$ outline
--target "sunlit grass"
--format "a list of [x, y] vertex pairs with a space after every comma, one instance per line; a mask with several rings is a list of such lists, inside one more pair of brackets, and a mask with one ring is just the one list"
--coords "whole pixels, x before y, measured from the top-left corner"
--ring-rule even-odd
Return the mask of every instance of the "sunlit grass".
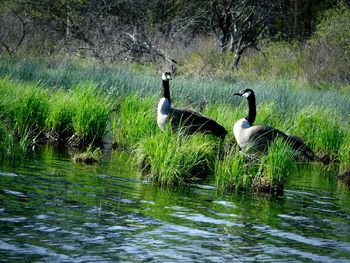
[[310, 106], [299, 111], [295, 119], [295, 123], [296, 131], [297, 135], [304, 139], [311, 148], [317, 154], [321, 156], [328, 155], [331, 160], [336, 158], [337, 155], [344, 138], [344, 126], [338, 112], [332, 109], [326, 107], [322, 108], [314, 106]]
[[182, 185], [197, 179], [208, 175], [216, 156], [216, 146], [215, 141], [211, 140], [205, 139], [205, 135], [188, 136], [180, 133], [173, 133], [169, 127], [163, 132], [160, 131], [151, 136], [144, 138], [138, 145], [133, 155], [138, 165], [144, 170], [143, 173], [148, 179], [155, 183], [162, 185]]
[[245, 156], [240, 152], [239, 152], [237, 147], [227, 149], [223, 157], [216, 160], [214, 172], [215, 180], [217, 187], [222, 191], [236, 191], [246, 189], [251, 189], [252, 177], [249, 173], [248, 168], [245, 164]]
[[282, 192], [285, 183], [289, 175], [293, 170], [295, 163], [295, 152], [288, 144], [288, 143], [280, 139], [278, 139], [271, 144], [268, 148], [267, 154], [262, 156], [260, 159], [260, 168], [259, 175], [254, 178], [253, 187], [265, 192]]
[[112, 132], [113, 136], [112, 140], [114, 145], [127, 147], [134, 148], [137, 143], [144, 138], [150, 136], [156, 132], [158, 128], [156, 118], [156, 100], [152, 97], [142, 99], [136, 95], [128, 95], [130, 96], [123, 97], [117, 105], [116, 113], [114, 115], [112, 119]]
[[74, 106], [72, 102], [71, 94], [68, 93], [62, 90], [58, 90], [58, 91], [54, 93], [50, 99], [49, 107], [49, 111], [46, 123], [48, 130], [48, 134], [50, 137], [50, 139], [56, 140], [60, 139], [61, 140], [65, 140], [72, 136], [73, 134], [72, 118], [74, 113]]
[[29, 129], [21, 129], [23, 133], [19, 134], [17, 128], [10, 128], [6, 125], [0, 122], [0, 162], [6, 161], [15, 162], [23, 159], [28, 152], [35, 144], [35, 138], [32, 133]]
[[75, 136], [81, 144], [82, 141], [85, 145], [93, 142], [100, 143], [106, 133], [106, 129], [111, 116], [112, 104], [108, 97], [104, 96], [98, 92], [96, 84], [91, 83], [76, 85], [70, 92], [73, 113], [72, 114], [72, 126]]

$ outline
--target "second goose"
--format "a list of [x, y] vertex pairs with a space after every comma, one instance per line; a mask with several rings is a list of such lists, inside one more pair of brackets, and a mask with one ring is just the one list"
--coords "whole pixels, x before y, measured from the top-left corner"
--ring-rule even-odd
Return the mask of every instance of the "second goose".
[[233, 95], [241, 96], [246, 98], [248, 102], [248, 108], [249, 108], [247, 117], [241, 119], [237, 121], [234, 125], [233, 130], [236, 141], [242, 150], [247, 150], [251, 148], [253, 150], [262, 152], [266, 151], [268, 145], [274, 140], [279, 137], [288, 142], [294, 150], [298, 151], [302, 156], [308, 160], [314, 160], [314, 155], [312, 151], [298, 136], [288, 135], [281, 131], [270, 126], [264, 125], [253, 125], [256, 117], [256, 101], [254, 91], [250, 89], [244, 89], [239, 92]]

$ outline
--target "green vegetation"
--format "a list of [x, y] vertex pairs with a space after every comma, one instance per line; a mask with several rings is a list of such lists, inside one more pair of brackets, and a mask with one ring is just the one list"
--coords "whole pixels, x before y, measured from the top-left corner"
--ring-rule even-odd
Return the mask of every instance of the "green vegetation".
[[347, 96], [335, 91], [300, 90], [289, 82], [278, 82], [274, 85], [262, 82], [240, 82], [233, 84], [223, 80], [208, 81], [200, 79], [177, 76], [171, 84], [171, 90], [174, 105], [201, 111], [206, 115], [215, 119], [229, 131], [225, 143], [219, 143], [215, 138], [205, 135], [188, 136], [168, 130], [161, 132], [156, 124], [156, 107], [161, 89], [160, 77], [151, 73], [120, 66], [115, 67], [87, 64], [74, 60], [59, 64], [56, 60], [50, 61], [26, 58], [25, 61], [0, 58], [0, 69], [5, 75], [0, 78], [0, 102], [2, 130], [2, 138], [7, 138], [6, 134], [13, 139], [11, 143], [3, 139], [0, 145], [16, 145], [17, 149], [6, 146], [15, 156], [23, 156], [39, 138], [43, 141], [47, 139], [82, 147], [92, 145], [79, 160], [89, 159], [107, 132], [111, 133], [111, 143], [115, 146], [128, 150], [141, 169], [144, 176], [153, 182], [162, 185], [182, 185], [214, 174], [217, 187], [224, 191], [250, 190], [269, 192], [280, 192], [294, 164], [292, 151], [281, 142], [271, 145], [267, 155], [257, 158], [253, 162], [240, 154], [235, 146], [232, 128], [235, 121], [245, 116], [247, 112], [247, 102], [230, 95], [244, 87], [249, 87], [255, 90], [257, 97], [257, 115], [256, 124], [266, 124], [303, 138], [319, 157], [330, 156], [330, 160], [339, 159], [342, 168], [347, 169], [348, 157], [349, 102]]
[[130, 95], [122, 98], [112, 119], [112, 129], [113, 139], [112, 143], [116, 146], [133, 149], [137, 143], [141, 140], [146, 137], [152, 136], [157, 130], [156, 113], [156, 100], [154, 97], [150, 97], [142, 99], [136, 95]]
[[32, 134], [29, 130], [22, 130], [21, 136], [17, 135], [17, 129], [11, 129], [7, 127], [7, 125], [0, 123], [0, 162], [8, 160], [13, 163], [19, 160], [26, 155], [29, 150], [35, 145], [35, 139]]
[[344, 127], [342, 123], [341, 119], [339, 115], [335, 110], [328, 108], [323, 107], [323, 108], [311, 106], [303, 109], [297, 114], [295, 121], [295, 125], [297, 134], [307, 142], [310, 146], [318, 155], [321, 159], [325, 159], [327, 162], [335, 160], [344, 138]]
[[207, 176], [209, 173], [215, 158], [215, 142], [206, 139], [204, 135], [187, 136], [180, 133], [173, 133], [169, 128], [164, 131], [164, 133], [158, 132], [154, 135], [141, 140], [135, 151], [135, 157], [138, 164], [145, 170], [143, 171], [150, 180], [161, 185], [179, 185], [194, 181], [199, 178]]

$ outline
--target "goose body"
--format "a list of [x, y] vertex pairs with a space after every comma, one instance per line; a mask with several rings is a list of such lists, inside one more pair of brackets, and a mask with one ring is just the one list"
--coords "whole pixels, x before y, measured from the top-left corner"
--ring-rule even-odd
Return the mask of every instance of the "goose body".
[[300, 153], [307, 159], [312, 160], [314, 155], [311, 149], [303, 142], [301, 138], [293, 135], [289, 135], [273, 127], [266, 125], [253, 125], [256, 115], [256, 107], [255, 96], [254, 92], [250, 89], [246, 89], [234, 94], [235, 95], [242, 96], [247, 98], [249, 107], [248, 116], [239, 120], [234, 124], [233, 129], [235, 139], [237, 143], [242, 150], [252, 150], [262, 152], [267, 150], [268, 145], [270, 145], [275, 139], [280, 138], [284, 140], [290, 144], [292, 148]]
[[170, 73], [166, 72], [162, 74], [163, 88], [163, 95], [160, 99], [157, 110], [157, 122], [160, 129], [164, 130], [166, 123], [170, 121], [173, 130], [176, 131], [180, 128], [184, 128], [184, 131], [189, 134], [192, 134], [196, 132], [199, 132], [212, 134], [220, 138], [224, 138], [227, 134], [226, 129], [219, 124], [214, 120], [198, 113], [190, 110], [175, 108], [171, 108], [171, 101], [170, 94], [169, 81], [171, 77]]

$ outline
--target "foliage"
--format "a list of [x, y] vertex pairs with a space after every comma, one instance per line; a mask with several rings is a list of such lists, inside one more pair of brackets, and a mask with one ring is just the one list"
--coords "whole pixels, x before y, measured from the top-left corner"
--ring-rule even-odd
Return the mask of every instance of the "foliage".
[[215, 166], [214, 172], [215, 180], [216, 184], [221, 191], [226, 190], [231, 191], [235, 191], [245, 189], [251, 189], [252, 177], [247, 170], [247, 166], [245, 166], [245, 159], [244, 155], [237, 150], [237, 147], [233, 147], [226, 151], [222, 159], [217, 159]]
[[25, 130], [34, 131], [39, 134], [45, 130], [45, 121], [47, 116], [48, 102], [48, 91], [43, 87], [33, 84], [17, 84], [7, 78], [5, 78], [0, 80], [0, 91], [3, 95], [0, 99], [0, 106], [3, 110], [3, 115], [12, 125], [12, 126], [17, 128], [19, 134], [25, 132]]
[[62, 90], [58, 90], [58, 91], [54, 93], [50, 99], [48, 116], [46, 122], [50, 136], [54, 139], [66, 139], [73, 135], [72, 118], [75, 110], [73, 106], [72, 101], [71, 95], [66, 92]]
[[304, 53], [306, 58], [302, 61], [302, 69], [307, 80], [313, 83], [320, 83], [321, 86], [324, 83], [350, 83], [350, 45], [349, 41], [350, 37], [350, 9], [344, 5], [339, 5], [339, 6], [324, 13], [316, 29], [314, 36], [309, 41]]
[[23, 134], [18, 135], [18, 129], [14, 128], [10, 128], [5, 124], [0, 122], [0, 162], [7, 160], [11, 162], [15, 162], [22, 159], [27, 153], [35, 144], [35, 139], [32, 133], [29, 129], [21, 129]]

